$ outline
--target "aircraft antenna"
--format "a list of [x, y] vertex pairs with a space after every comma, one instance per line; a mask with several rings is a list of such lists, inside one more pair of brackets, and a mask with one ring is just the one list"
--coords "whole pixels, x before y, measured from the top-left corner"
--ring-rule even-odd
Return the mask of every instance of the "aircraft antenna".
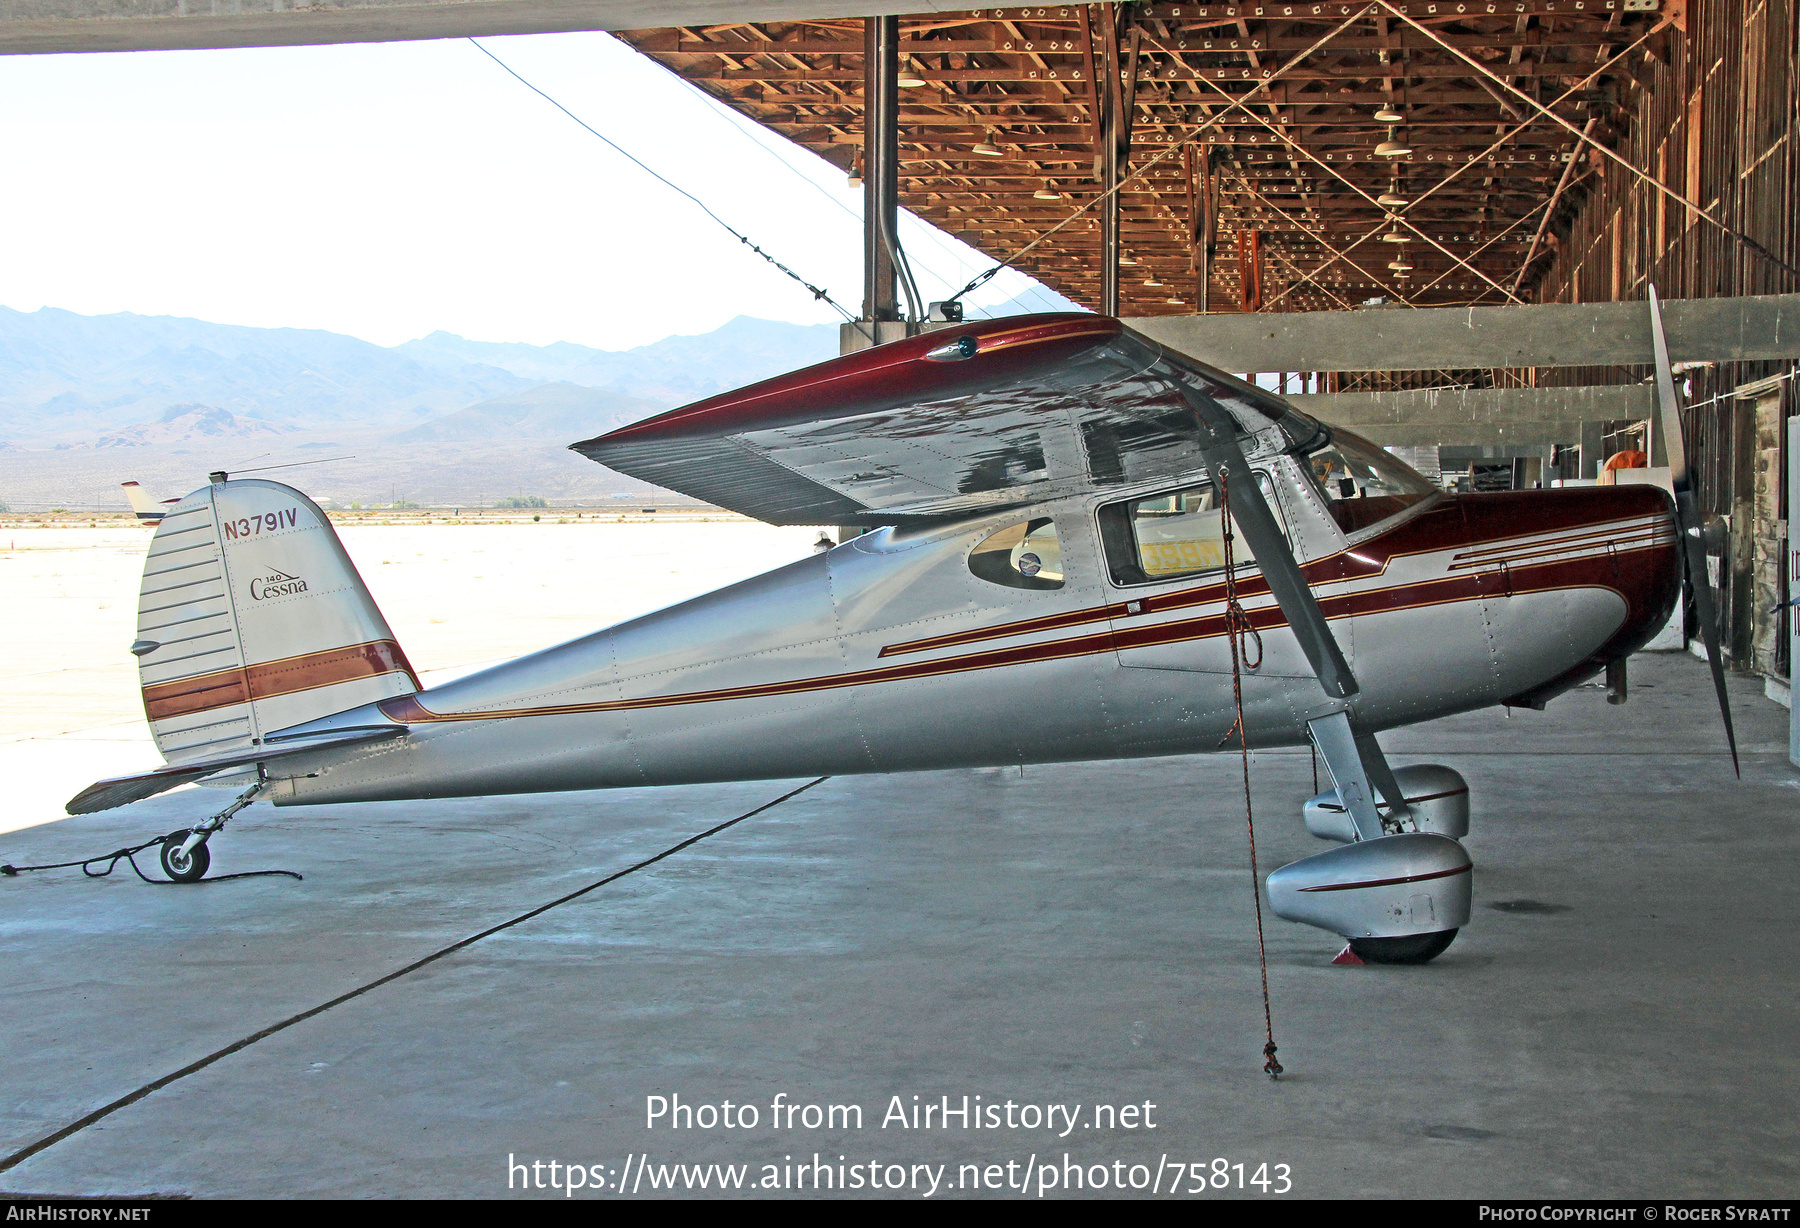
[[354, 454], [343, 456], [317, 459], [299, 462], [291, 462], [269, 466], [265, 466], [247, 469], [233, 469], [232, 473], [241, 473], [260, 472], [295, 467], [300, 467], [343, 460], [355, 459]]
[[[1243, 668], [1257, 669], [1262, 663], [1263, 646], [1260, 634], [1238, 600], [1233, 551], [1234, 534], [1229, 504], [1227, 469], [1222, 465], [1216, 477], [1220, 500], [1226, 598], [1225, 623], [1230, 646], [1236, 722], [1233, 731], [1239, 740], [1253, 903], [1255, 914], [1266, 1041], [1263, 1051], [1265, 1072], [1275, 1081], [1285, 1070], [1278, 1060], [1273, 1030], [1260, 885], [1256, 852], [1246, 724], [1244, 718], [1241, 678]], [[1255, 662], [1246, 661], [1245, 636], [1255, 641]]]

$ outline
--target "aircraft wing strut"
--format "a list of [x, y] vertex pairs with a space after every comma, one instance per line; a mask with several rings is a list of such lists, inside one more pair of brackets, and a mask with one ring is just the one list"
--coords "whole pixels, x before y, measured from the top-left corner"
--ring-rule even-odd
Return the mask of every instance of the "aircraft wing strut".
[[[1246, 539], [1263, 577], [1326, 693], [1344, 700], [1358, 693], [1359, 686], [1260, 488], [1255, 480], [1231, 481], [1232, 518]], [[1251, 473], [1239, 441], [1236, 420], [1212, 397], [1184, 378], [1180, 383], [1194, 412], [1200, 449], [1210, 472], [1227, 478]]]

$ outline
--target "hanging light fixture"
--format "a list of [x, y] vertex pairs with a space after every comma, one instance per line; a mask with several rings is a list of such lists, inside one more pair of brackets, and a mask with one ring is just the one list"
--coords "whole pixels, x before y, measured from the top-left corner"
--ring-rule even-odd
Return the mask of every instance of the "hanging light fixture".
[[1401, 140], [1387, 140], [1379, 143], [1372, 152], [1378, 157], [1393, 158], [1410, 155], [1414, 150]]
[[1396, 229], [1385, 233], [1382, 237], [1383, 242], [1396, 243], [1407, 243], [1413, 240], [1411, 236]]
[[1409, 200], [1389, 192], [1383, 192], [1377, 199], [1377, 204], [1388, 208], [1403, 208], [1410, 204]]
[[999, 158], [1005, 156], [1003, 151], [992, 144], [987, 142], [978, 142], [972, 146], [971, 152], [979, 156]]
[[1404, 116], [1390, 103], [1382, 105], [1374, 114], [1374, 118], [1380, 122], [1390, 124], [1403, 122]]
[[1053, 181], [1047, 181], [1033, 194], [1034, 199], [1052, 201], [1059, 200], [1063, 198], [1061, 193], [1057, 191]]
[[1404, 272], [1409, 271], [1414, 267], [1402, 259], [1389, 262], [1387, 267], [1398, 272]]
[[1161, 288], [1166, 284], [1155, 279], [1154, 274], [1144, 280], [1142, 283], [1145, 287], [1156, 288]]
[[918, 75], [917, 70], [909, 68], [901, 68], [896, 78], [896, 85], [900, 88], [917, 88], [924, 87], [927, 83], [925, 79]]
[[1135, 259], [1121, 255], [1118, 260], [1118, 265], [1125, 267], [1135, 267], [1139, 263]]

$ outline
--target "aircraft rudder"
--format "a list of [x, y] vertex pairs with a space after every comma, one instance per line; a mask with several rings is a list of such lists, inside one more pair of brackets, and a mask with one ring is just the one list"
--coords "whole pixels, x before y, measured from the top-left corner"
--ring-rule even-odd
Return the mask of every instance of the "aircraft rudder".
[[138, 482], [131, 480], [120, 483], [130, 506], [137, 519], [141, 521], [158, 522], [164, 518], [168, 508], [151, 497]]
[[146, 562], [136, 644], [147, 716], [160, 749], [171, 762], [258, 745], [267, 734], [420, 689], [412, 668], [324, 511], [299, 491], [271, 480], [216, 481], [175, 504], [159, 525]]

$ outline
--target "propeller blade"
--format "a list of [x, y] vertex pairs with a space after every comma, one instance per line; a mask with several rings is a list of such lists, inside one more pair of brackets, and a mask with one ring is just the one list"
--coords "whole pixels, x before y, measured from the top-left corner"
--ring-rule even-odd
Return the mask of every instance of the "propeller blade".
[[1653, 286], [1648, 289], [1656, 383], [1661, 420], [1658, 427], [1663, 439], [1666, 460], [1670, 468], [1673, 487], [1677, 494], [1691, 489], [1683, 430], [1657, 293]]
[[1212, 397], [1182, 380], [1180, 386], [1196, 418], [1199, 448], [1211, 472], [1230, 481], [1233, 518], [1251, 548], [1255, 561], [1324, 690], [1334, 698], [1346, 699], [1358, 693], [1359, 685], [1341, 651], [1285, 537], [1266, 502], [1238, 441], [1238, 424], [1231, 414]]
[[1677, 395], [1656, 290], [1649, 288], [1649, 301], [1656, 381], [1665, 454], [1668, 459], [1675, 496], [1677, 528], [1686, 575], [1695, 600], [1696, 613], [1736, 774], [1742, 778], [1725, 680], [1715, 608], [1712, 601], [1699, 511], [1692, 489]]
[[1732, 756], [1735, 773], [1741, 778], [1741, 773], [1732, 718], [1729, 708], [1715, 611], [1711, 596], [1706, 564], [1705, 547], [1699, 533], [1699, 517], [1691, 492], [1683, 492], [1676, 495], [1678, 529], [1682, 542], [1687, 575], [1694, 594], [1696, 613], [1706, 651], [1721, 715]]

